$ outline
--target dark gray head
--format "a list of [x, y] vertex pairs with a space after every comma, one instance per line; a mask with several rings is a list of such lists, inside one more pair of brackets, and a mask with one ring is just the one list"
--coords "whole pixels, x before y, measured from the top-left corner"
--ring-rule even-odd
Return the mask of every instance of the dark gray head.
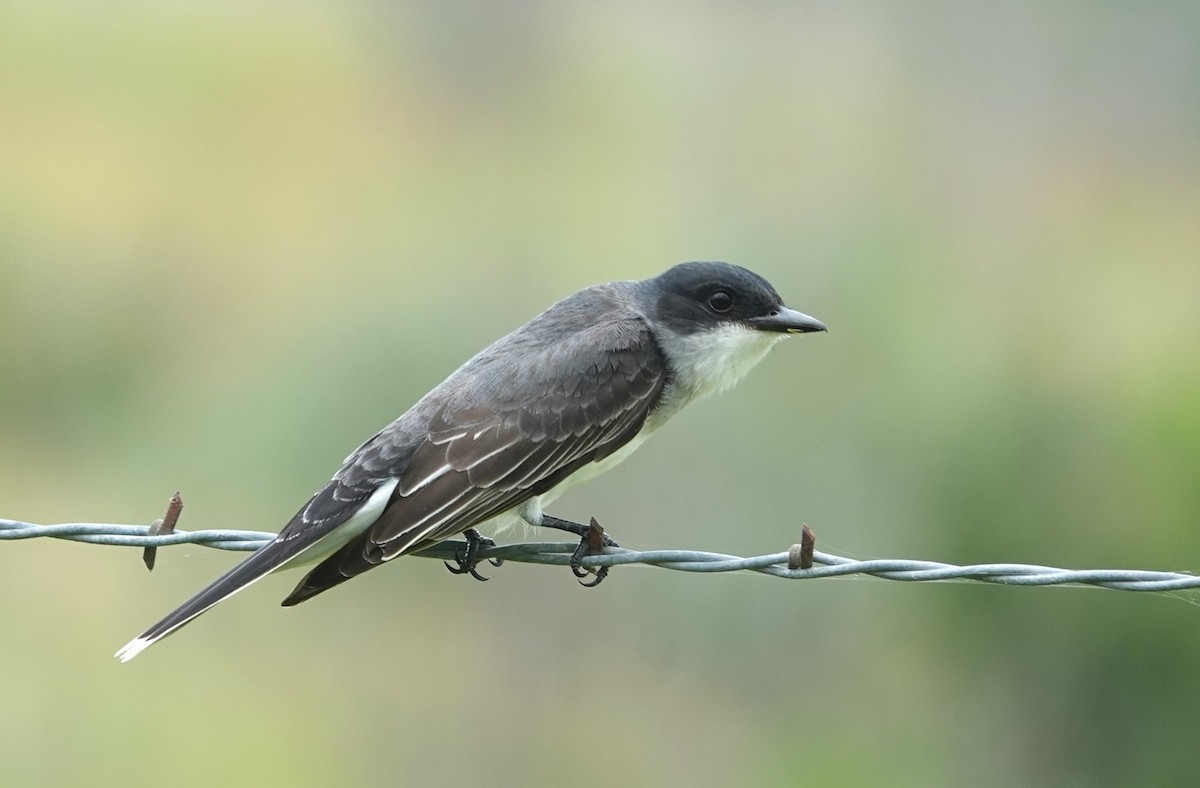
[[648, 290], [652, 320], [678, 334], [692, 334], [724, 327], [745, 327], [759, 331], [777, 333], [802, 333], [827, 330], [820, 321], [785, 306], [773, 286], [762, 277], [742, 267], [722, 262], [690, 262], [676, 265], [661, 275], [642, 283]]

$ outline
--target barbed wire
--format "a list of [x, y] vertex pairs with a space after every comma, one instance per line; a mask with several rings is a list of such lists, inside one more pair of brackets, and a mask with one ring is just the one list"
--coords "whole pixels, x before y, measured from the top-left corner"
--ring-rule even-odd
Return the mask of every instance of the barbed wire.
[[[860, 575], [905, 582], [965, 581], [1020, 586], [1085, 585], [1128, 591], [1151, 592], [1172, 591], [1200, 587], [1200, 576], [1168, 571], [1109, 569], [1073, 570], [1038, 565], [995, 563], [962, 566], [925, 560], [891, 559], [859, 560], [813, 550], [811, 568], [789, 568], [797, 566], [797, 545], [787, 552], [748, 557], [689, 550], [635, 550], [605, 546], [602, 554], [583, 557], [582, 566], [592, 568], [639, 564], [686, 572], [724, 572], [751, 571], [788, 579], [811, 579]], [[49, 537], [88, 543], [148, 548], [182, 544], [195, 544], [230, 551], [253, 551], [269, 543], [277, 535], [269, 532], [232, 530], [177, 531], [169, 533], [152, 533], [156, 526], [92, 523], [41, 525], [0, 518], [0, 541]], [[550, 542], [481, 546], [477, 557], [521, 563], [568, 566], [579, 544]], [[414, 555], [453, 561], [467, 543], [451, 539]]]

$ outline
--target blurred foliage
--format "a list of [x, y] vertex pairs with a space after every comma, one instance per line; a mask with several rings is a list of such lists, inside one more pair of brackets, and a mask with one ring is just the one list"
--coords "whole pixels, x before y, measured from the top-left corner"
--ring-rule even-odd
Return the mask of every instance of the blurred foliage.
[[[1200, 54], [1196, 3], [966, 3], [536, 4], [234, 3], [5, 3], [0, 16], [0, 514], [33, 521], [151, 521], [175, 488], [184, 491], [183, 527], [277, 528], [350, 450], [476, 350], [567, 293], [597, 281], [650, 276], [681, 259], [730, 259], [767, 275], [792, 305], [823, 318], [832, 331], [783, 346], [735, 392], [695, 407], [620, 468], [558, 501], [561, 516], [596, 516], [626, 544], [755, 553], [786, 548], [807, 520], [824, 548], [859, 555], [1193, 570], [1200, 555]], [[123, 668], [109, 654], [234, 560], [196, 547], [164, 550], [151, 577], [135, 552], [52, 542], [1, 546], [0, 618], [5, 634], [0, 753], [5, 785], [208, 784], [1168, 785], [1195, 779], [1197, 600], [1091, 591], [893, 586], [877, 581], [803, 583], [620, 570], [598, 591], [580, 590], [566, 571], [504, 566], [486, 586], [453, 578], [432, 561], [407, 560], [292, 611], [275, 607], [295, 578], [271, 578]]]

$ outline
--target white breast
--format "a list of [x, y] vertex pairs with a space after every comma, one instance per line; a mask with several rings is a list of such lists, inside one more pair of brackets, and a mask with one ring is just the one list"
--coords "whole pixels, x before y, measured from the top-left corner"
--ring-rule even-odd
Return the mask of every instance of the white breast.
[[674, 375], [672, 386], [664, 395], [664, 401], [652, 417], [656, 424], [665, 421], [690, 402], [727, 390], [734, 385], [762, 360], [770, 349], [787, 335], [770, 332], [765, 332], [738, 325], [727, 325], [704, 332], [691, 334], [682, 334], [660, 329], [658, 339], [671, 365]]

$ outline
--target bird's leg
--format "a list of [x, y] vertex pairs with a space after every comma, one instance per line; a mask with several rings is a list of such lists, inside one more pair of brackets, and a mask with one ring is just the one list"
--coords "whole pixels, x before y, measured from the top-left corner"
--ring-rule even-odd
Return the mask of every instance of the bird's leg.
[[[606, 535], [603, 529], [594, 517], [585, 525], [543, 514], [540, 525], [576, 534], [582, 540], [571, 556], [570, 564], [572, 571], [584, 587], [594, 587], [604, 580], [608, 573], [609, 567], [604, 566], [593, 570], [585, 569], [582, 565], [582, 561], [585, 556], [600, 554], [604, 547], [619, 547], [616, 541]], [[582, 580], [593, 572], [596, 580], [589, 583]]]
[[[481, 535], [475, 528], [470, 528], [463, 532], [467, 544], [465, 549], [454, 558], [458, 566], [453, 566], [448, 562], [444, 561], [445, 566], [453, 574], [469, 574], [476, 579], [482, 581], [486, 581], [490, 578], [480, 575], [475, 568], [479, 562], [479, 552], [482, 546], [495, 546], [495, 541]], [[499, 559], [489, 559], [489, 563], [498, 567], [503, 562]]]
[[619, 547], [618, 543], [605, 534], [604, 530], [594, 518], [586, 525], [562, 519], [543, 513], [539, 525], [571, 533], [582, 538], [586, 537], [597, 528], [602, 536], [602, 546], [611, 547]]

